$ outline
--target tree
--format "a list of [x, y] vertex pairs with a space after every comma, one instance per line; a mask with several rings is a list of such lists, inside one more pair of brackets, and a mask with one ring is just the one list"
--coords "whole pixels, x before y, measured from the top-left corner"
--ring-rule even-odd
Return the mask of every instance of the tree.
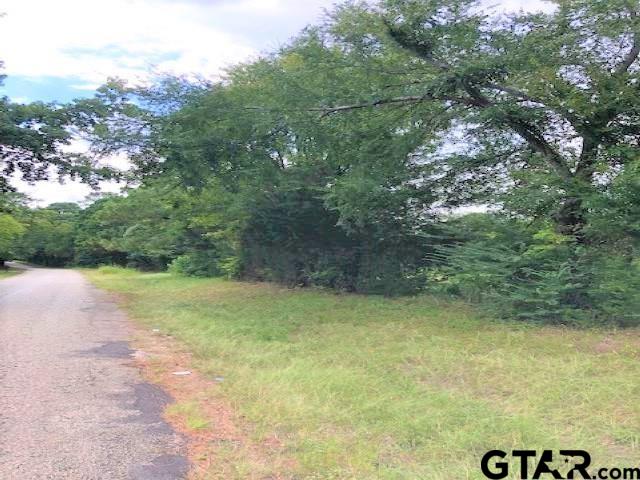
[[[109, 114], [89, 123], [95, 147], [102, 151], [125, 150], [131, 154], [144, 185], [151, 186], [155, 178], [180, 184], [186, 191], [186, 209], [160, 206], [176, 233], [166, 259], [178, 255], [178, 266], [194, 273], [199, 262], [215, 266], [206, 273], [219, 272], [219, 251], [230, 251], [240, 275], [295, 284], [313, 284], [366, 292], [398, 293], [423, 289], [426, 279], [476, 286], [472, 270], [492, 276], [481, 296], [500, 299], [523, 319], [542, 304], [546, 319], [625, 317], [625, 308], [640, 299], [626, 280], [635, 273], [638, 244], [638, 167], [640, 85], [638, 1], [558, 0], [551, 13], [491, 15], [480, 0], [381, 0], [377, 2], [353, 1], [336, 8], [325, 25], [307, 28], [289, 44], [270, 55], [231, 69], [218, 84], [187, 86], [179, 79], [136, 90], [119, 81], [108, 83], [99, 95]], [[503, 238], [518, 237], [518, 242], [494, 249], [493, 215], [479, 223], [477, 237], [460, 238], [448, 216], [455, 207], [488, 204], [500, 210], [496, 225], [505, 225]], [[136, 221], [136, 231], [154, 239], [153, 230]], [[175, 222], [177, 214], [204, 222]], [[122, 249], [134, 250], [134, 241]]]
[[100, 199], [80, 213], [75, 227], [75, 261], [82, 265], [114, 264], [161, 271], [180, 256], [180, 268], [184, 273], [200, 275], [213, 275], [222, 274], [223, 270], [219, 263], [222, 259], [231, 255], [225, 237], [225, 229], [231, 225], [224, 225], [226, 203], [221, 190], [211, 182], [206, 190], [198, 190], [184, 187], [170, 177], [157, 176], [139, 188], [130, 190], [126, 196], [112, 196]]
[[[601, 178], [619, 171], [624, 165], [638, 161], [637, 148], [640, 141], [640, 69], [637, 61], [640, 50], [640, 8], [636, 0], [557, 0], [554, 13], [506, 15], [498, 18], [484, 14], [481, 2], [466, 0], [447, 1], [385, 0], [375, 7], [360, 2], [340, 8], [325, 31], [325, 38], [353, 56], [353, 68], [385, 69], [386, 74], [361, 87], [356, 103], [348, 96], [323, 108], [325, 115], [368, 109], [397, 107], [410, 116], [417, 107], [427, 143], [458, 136], [462, 142], [440, 155], [423, 155], [423, 161], [432, 167], [428, 174], [449, 201], [473, 201], [488, 196], [493, 201], [507, 200], [512, 208], [536, 215], [551, 215], [555, 220], [559, 231], [583, 239], [583, 228], [588, 221], [585, 200], [602, 188]], [[537, 190], [538, 198], [535, 204], [520, 202], [518, 195], [504, 199], [499, 193], [518, 191], [529, 188]]]
[[16, 193], [0, 193], [0, 268], [3, 268], [5, 261], [12, 258], [17, 243], [24, 231], [24, 226], [21, 220], [26, 209], [26, 201], [23, 195]]
[[[198, 89], [164, 88], [137, 92], [138, 101], [127, 101], [126, 94], [133, 93], [121, 84], [109, 90], [112, 105], [119, 105], [116, 132], [127, 132], [144, 172], [176, 170], [191, 183], [211, 173], [225, 177], [230, 184], [239, 180], [239, 175], [260, 168], [283, 169], [313, 163], [336, 188], [330, 196], [343, 211], [367, 211], [359, 196], [340, 202], [339, 183], [380, 178], [384, 184], [393, 178], [393, 191], [413, 189], [412, 198], [421, 206], [453, 207], [480, 203], [500, 204], [509, 211], [535, 218], [553, 219], [559, 232], [584, 241], [591, 214], [591, 197], [605, 194], [611, 181], [624, 166], [638, 161], [640, 84], [638, 60], [640, 21], [637, 0], [566, 0], [554, 2], [553, 13], [489, 15], [483, 2], [472, 0], [382, 0], [375, 4], [354, 1], [337, 8], [326, 26], [308, 29], [276, 54], [231, 70], [223, 83]], [[122, 147], [122, 136], [109, 139]]]
[[16, 219], [12, 216], [6, 213], [0, 213], [0, 268], [4, 268], [4, 262], [12, 257], [12, 251], [16, 242], [23, 233], [24, 231], [24, 226]]
[[[58, 175], [67, 175], [81, 180], [95, 186], [100, 179], [114, 177], [116, 172], [109, 168], [97, 167], [98, 156], [88, 152], [82, 154], [71, 152], [66, 149], [82, 128], [87, 128], [106, 115], [108, 110], [100, 100], [84, 100], [65, 105], [54, 103], [35, 102], [26, 104], [12, 102], [6, 97], [0, 97], [0, 193], [14, 191], [8, 180], [18, 174], [22, 179], [30, 182], [49, 179], [53, 169]], [[0, 86], [5, 77], [0, 75]]]
[[14, 249], [21, 259], [38, 264], [56, 267], [67, 265], [74, 258], [74, 228], [79, 209], [78, 205], [67, 203], [54, 204], [50, 207], [39, 209], [29, 210], [24, 215], [23, 223], [25, 227], [24, 233]]

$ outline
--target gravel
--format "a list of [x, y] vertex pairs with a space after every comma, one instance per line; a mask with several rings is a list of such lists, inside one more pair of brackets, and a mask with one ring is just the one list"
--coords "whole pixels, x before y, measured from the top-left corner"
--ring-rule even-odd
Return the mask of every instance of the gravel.
[[145, 480], [171, 480], [185, 478], [189, 465], [184, 456], [184, 441], [161, 417], [162, 409], [172, 399], [158, 387], [145, 383], [135, 365], [127, 339], [129, 334], [127, 318], [106, 295], [91, 286], [80, 273], [68, 270], [29, 269], [26, 273], [0, 281], [0, 479], [41, 480], [49, 479], [116, 480], [122, 479]]

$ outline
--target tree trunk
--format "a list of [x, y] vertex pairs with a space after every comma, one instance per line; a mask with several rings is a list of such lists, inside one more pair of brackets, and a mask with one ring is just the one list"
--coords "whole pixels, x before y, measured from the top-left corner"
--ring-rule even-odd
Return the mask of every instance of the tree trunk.
[[557, 226], [558, 232], [562, 234], [572, 236], [580, 243], [585, 243], [585, 227], [587, 224], [586, 211], [583, 199], [595, 193], [592, 181], [599, 142], [596, 136], [592, 133], [583, 137], [583, 145], [580, 159], [575, 172], [567, 186], [568, 191], [563, 201], [554, 216]]
[[579, 243], [585, 243], [585, 234], [584, 229], [586, 225], [585, 213], [582, 199], [576, 196], [568, 196], [555, 214], [554, 219], [556, 223], [558, 233], [576, 238]]

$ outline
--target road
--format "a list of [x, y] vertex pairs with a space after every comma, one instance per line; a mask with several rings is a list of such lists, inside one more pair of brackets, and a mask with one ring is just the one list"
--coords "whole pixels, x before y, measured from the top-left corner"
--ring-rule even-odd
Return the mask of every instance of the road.
[[0, 281], [0, 480], [80, 479], [85, 480], [171, 480], [185, 478], [188, 465], [183, 453], [185, 441], [161, 419], [161, 413], [169, 398], [162, 390], [145, 382], [140, 376], [127, 342], [129, 334], [127, 319], [106, 295], [90, 285], [80, 273], [68, 270], [28, 269], [25, 273]]

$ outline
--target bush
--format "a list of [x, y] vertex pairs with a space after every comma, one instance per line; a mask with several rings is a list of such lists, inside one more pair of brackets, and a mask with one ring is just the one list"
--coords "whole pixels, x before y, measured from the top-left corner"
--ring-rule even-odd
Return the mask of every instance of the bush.
[[210, 277], [221, 276], [225, 274], [224, 268], [220, 264], [220, 259], [214, 251], [195, 251], [179, 256], [170, 263], [169, 268], [170, 272], [188, 276], [205, 277]]
[[[579, 244], [572, 238], [557, 234], [549, 227], [530, 229], [518, 222], [488, 217], [479, 222], [477, 219], [465, 219], [453, 224], [462, 228], [464, 239], [456, 244], [440, 248], [440, 267], [428, 271], [431, 290], [457, 295], [489, 309], [493, 315], [530, 321], [561, 324], [611, 323], [625, 326], [640, 324], [640, 318], [636, 313], [640, 304], [640, 273], [637, 262], [631, 254], [612, 253], [611, 249]], [[492, 229], [487, 227], [493, 221]]]
[[635, 326], [640, 325], [640, 263], [638, 259], [620, 255], [613, 255], [608, 251], [601, 251], [593, 261], [591, 265], [591, 273], [592, 281], [589, 286], [588, 294], [598, 319], [613, 322], [622, 326]]
[[241, 276], [252, 279], [278, 282], [293, 286], [317, 286], [353, 292], [395, 295], [417, 293], [424, 285], [424, 281], [418, 280], [418, 273], [425, 265], [426, 252], [431, 248], [427, 238], [408, 231], [402, 225], [383, 222], [376, 223], [372, 221], [353, 228], [345, 228], [337, 211], [327, 207], [323, 196], [315, 189], [298, 186], [265, 192], [262, 196], [253, 196], [248, 206], [249, 215], [240, 234], [239, 260]]

